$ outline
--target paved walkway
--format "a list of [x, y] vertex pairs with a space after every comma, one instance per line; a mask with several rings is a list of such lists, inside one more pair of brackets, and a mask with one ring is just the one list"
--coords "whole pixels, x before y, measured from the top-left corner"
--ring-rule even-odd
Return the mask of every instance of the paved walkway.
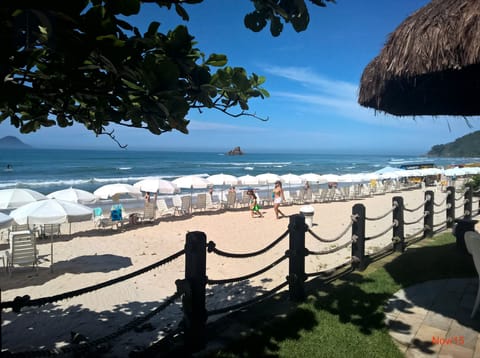
[[480, 310], [472, 320], [470, 317], [478, 287], [478, 278], [469, 278], [467, 279], [453, 279], [429, 281], [398, 291], [389, 301], [385, 309], [390, 334], [406, 357], [450, 357], [461, 358], [466, 357], [471, 358], [480, 357]]

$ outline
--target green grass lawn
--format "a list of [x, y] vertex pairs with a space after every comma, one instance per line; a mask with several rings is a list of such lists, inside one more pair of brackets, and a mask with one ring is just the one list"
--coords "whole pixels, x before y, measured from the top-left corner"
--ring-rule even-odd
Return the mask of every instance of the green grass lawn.
[[475, 276], [476, 272], [471, 257], [456, 248], [454, 235], [446, 233], [410, 246], [404, 254], [393, 254], [371, 264], [362, 272], [351, 272], [340, 278], [328, 283], [322, 283], [318, 279], [307, 283], [307, 299], [302, 304], [285, 303], [285, 297], [268, 300], [250, 309], [248, 313], [240, 312], [231, 318], [233, 323], [237, 319], [241, 320], [245, 314], [249, 317], [248, 323], [244, 323], [237, 336], [220, 349], [209, 353], [211, 357], [403, 357], [391, 339], [385, 326], [383, 308], [389, 298], [398, 290], [420, 282], [437, 279]]

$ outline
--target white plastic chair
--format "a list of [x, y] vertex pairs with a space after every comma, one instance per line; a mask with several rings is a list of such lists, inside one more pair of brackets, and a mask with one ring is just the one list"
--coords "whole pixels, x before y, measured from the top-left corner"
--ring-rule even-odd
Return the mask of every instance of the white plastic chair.
[[468, 251], [472, 255], [475, 267], [479, 276], [479, 284], [475, 302], [471, 315], [471, 318], [473, 318], [480, 304], [480, 234], [472, 231], [467, 231], [464, 236], [466, 247]]
[[194, 209], [197, 210], [206, 210], [207, 203], [206, 202], [207, 198], [206, 200], [207, 194], [205, 193], [200, 193], [196, 195], [196, 199]]
[[24, 233], [16, 234], [12, 232], [9, 237], [10, 245], [10, 249], [5, 252], [6, 257], [6, 261], [7, 271], [11, 274], [12, 271], [15, 265], [23, 266], [27, 266], [31, 265], [34, 270], [37, 266], [37, 253], [36, 246], [35, 237], [33, 233]]
[[146, 222], [144, 221], [152, 222], [155, 220], [156, 216], [156, 203], [154, 202], [146, 202], [144, 206], [144, 210], [143, 213], [139, 217], [140, 222]]
[[173, 215], [175, 214], [175, 207], [168, 207], [166, 203], [165, 199], [158, 199], [156, 203], [157, 203], [157, 209], [159, 213], [160, 216]]

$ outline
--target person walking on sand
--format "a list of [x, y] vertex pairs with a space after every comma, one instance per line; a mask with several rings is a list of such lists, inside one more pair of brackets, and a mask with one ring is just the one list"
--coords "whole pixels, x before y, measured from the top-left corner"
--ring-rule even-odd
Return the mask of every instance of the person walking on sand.
[[280, 181], [276, 181], [275, 184], [272, 194], [274, 201], [274, 206], [273, 206], [275, 214], [277, 219], [279, 219], [279, 214], [281, 214], [283, 218], [284, 217], [286, 216], [280, 211], [279, 207], [283, 200], [285, 200], [284, 196], [284, 192]]
[[248, 194], [250, 198], [249, 206], [251, 211], [251, 217], [254, 218], [255, 216], [259, 217], [263, 217], [262, 213], [260, 211], [260, 207], [257, 202], [257, 198], [253, 190], [248, 190], [247, 192], [247, 196]]

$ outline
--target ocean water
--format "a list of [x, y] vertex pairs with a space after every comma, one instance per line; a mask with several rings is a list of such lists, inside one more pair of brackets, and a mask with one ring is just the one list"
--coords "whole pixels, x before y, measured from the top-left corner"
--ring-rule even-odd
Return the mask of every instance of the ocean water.
[[[143, 151], [118, 150], [114, 151], [84, 150], [32, 149], [10, 150], [3, 149], [0, 154], [0, 189], [22, 187], [33, 189], [45, 194], [70, 187], [75, 187], [92, 192], [103, 184], [122, 182], [132, 184], [148, 176], [158, 176], [168, 180], [174, 179], [180, 176], [193, 174], [204, 176], [223, 173], [239, 176], [250, 174], [255, 175], [268, 172], [281, 175], [289, 173], [302, 174], [311, 172], [321, 174], [331, 173], [336, 174], [370, 172], [378, 170], [386, 166], [397, 166], [408, 163], [428, 162], [440, 166], [480, 161], [480, 158], [430, 158], [419, 156], [364, 155], [354, 154], [350, 155], [340, 154], [297, 154], [250, 153], [240, 156], [228, 156], [223, 153]], [[6, 168], [10, 165], [12, 170]]]

